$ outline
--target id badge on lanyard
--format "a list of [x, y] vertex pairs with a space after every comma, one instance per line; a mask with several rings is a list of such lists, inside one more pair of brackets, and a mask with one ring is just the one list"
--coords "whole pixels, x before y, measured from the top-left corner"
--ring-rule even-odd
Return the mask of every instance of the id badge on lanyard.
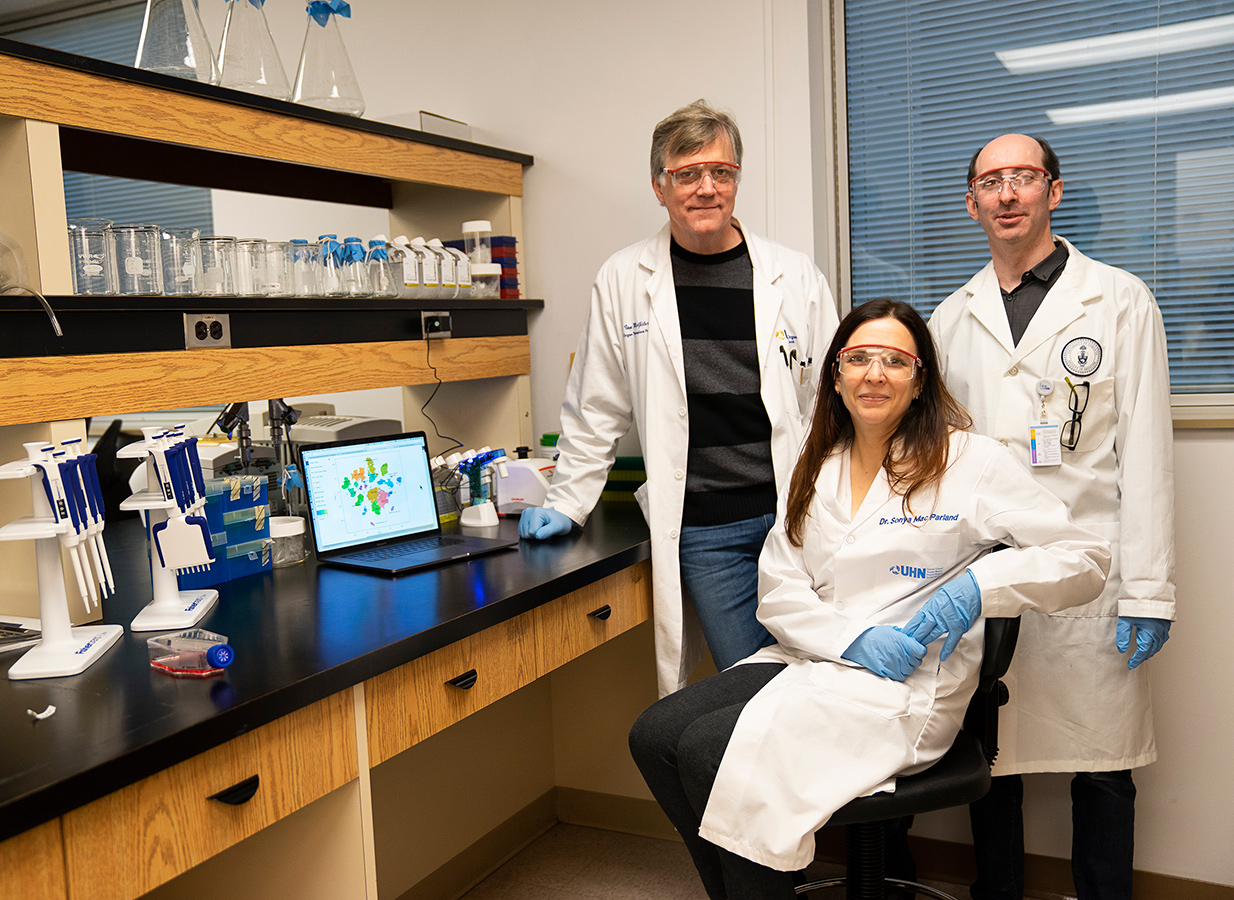
[[1061, 431], [1059, 422], [1048, 420], [1046, 410], [1046, 400], [1053, 390], [1053, 382], [1047, 379], [1037, 381], [1036, 391], [1040, 399], [1040, 412], [1038, 421], [1028, 424], [1028, 443], [1030, 464], [1035, 467], [1061, 465], [1062, 459]]

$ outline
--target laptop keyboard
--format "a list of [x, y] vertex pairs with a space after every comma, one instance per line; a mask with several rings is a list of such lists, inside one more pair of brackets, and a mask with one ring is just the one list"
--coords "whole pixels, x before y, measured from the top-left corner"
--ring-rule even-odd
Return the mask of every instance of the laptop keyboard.
[[433, 549], [463, 542], [463, 538], [453, 536], [443, 535], [424, 538], [349, 554], [348, 559], [364, 561], [374, 561], [388, 559], [405, 555], [423, 550]]

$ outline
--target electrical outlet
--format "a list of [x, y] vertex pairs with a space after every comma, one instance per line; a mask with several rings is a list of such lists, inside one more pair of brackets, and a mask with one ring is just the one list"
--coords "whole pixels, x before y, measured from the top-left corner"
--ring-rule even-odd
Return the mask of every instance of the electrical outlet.
[[451, 318], [448, 312], [421, 312], [422, 325], [422, 334], [425, 339], [446, 338], [451, 337]]
[[184, 316], [185, 349], [231, 348], [231, 334], [228, 314], [186, 314]]

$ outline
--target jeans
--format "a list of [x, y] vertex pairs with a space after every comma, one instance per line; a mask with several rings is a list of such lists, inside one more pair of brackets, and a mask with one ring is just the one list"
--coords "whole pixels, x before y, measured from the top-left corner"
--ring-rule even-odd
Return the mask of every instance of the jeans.
[[[1072, 848], [1073, 878], [1079, 900], [1131, 900], [1134, 836], [1134, 804], [1136, 791], [1130, 770], [1110, 772], [1076, 773], [1071, 782], [1073, 831]], [[989, 795], [969, 806], [978, 874], [971, 892], [974, 900], [1022, 900], [1024, 887], [1024, 856], [1022, 811], [1023, 785], [1020, 775], [994, 777]]]
[[644, 712], [635, 723], [629, 737], [632, 756], [651, 791], [686, 844], [710, 900], [790, 900], [794, 895], [794, 873], [776, 871], [717, 847], [698, 836], [698, 829], [721, 761], [738, 718], [747, 701], [786, 667], [779, 663], [755, 663], [736, 666], [665, 697]]
[[766, 537], [775, 521], [774, 514], [765, 515], [717, 526], [685, 526], [681, 528], [679, 548], [681, 581], [693, 600], [707, 644], [717, 669], [721, 671], [775, 641], [757, 619], [758, 560]]

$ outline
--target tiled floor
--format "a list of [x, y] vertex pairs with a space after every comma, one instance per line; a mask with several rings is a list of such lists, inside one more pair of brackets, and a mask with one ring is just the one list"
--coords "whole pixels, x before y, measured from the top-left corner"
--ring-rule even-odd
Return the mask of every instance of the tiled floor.
[[[707, 900], [683, 843], [559, 823], [465, 895], [464, 900]], [[966, 887], [929, 882], [961, 900], [971, 900]], [[824, 878], [839, 874], [840, 866], [826, 867], [815, 865], [809, 875]], [[821, 900], [843, 896], [842, 889], [812, 893]]]

